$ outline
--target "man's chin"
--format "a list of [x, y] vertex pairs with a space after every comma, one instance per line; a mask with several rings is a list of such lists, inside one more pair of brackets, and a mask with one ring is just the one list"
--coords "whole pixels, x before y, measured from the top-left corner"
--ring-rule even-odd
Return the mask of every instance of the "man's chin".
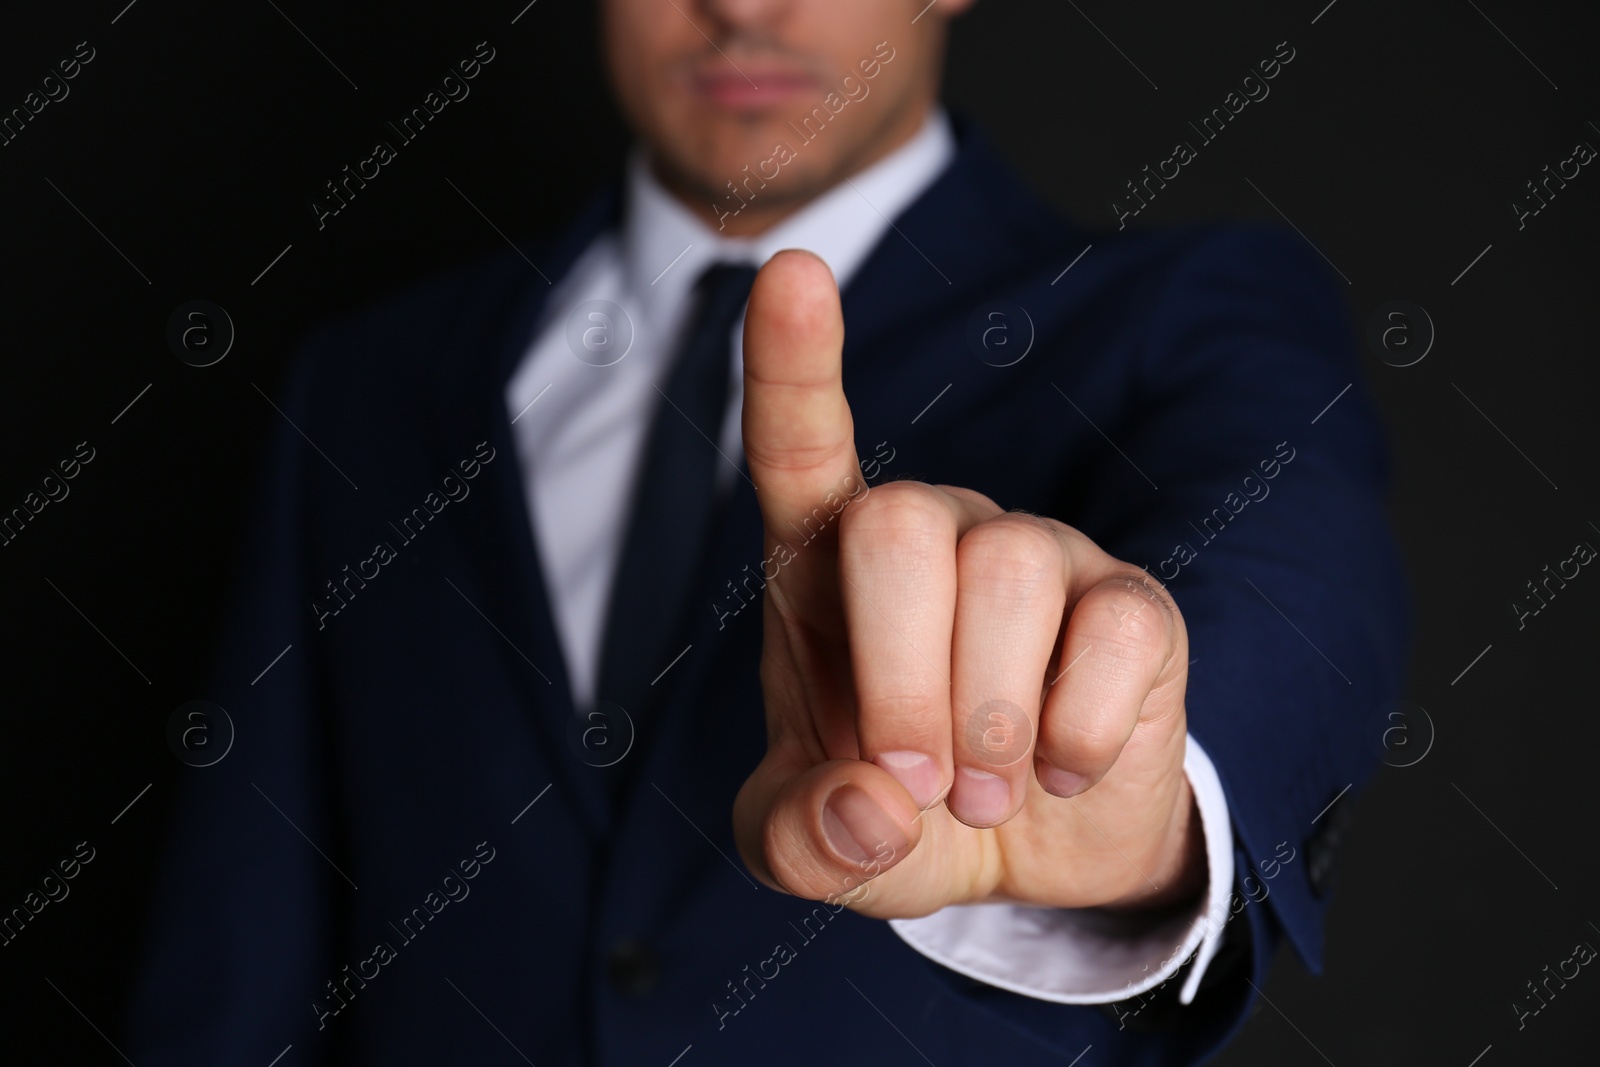
[[795, 150], [796, 140], [793, 134], [786, 138], [778, 131], [757, 140], [742, 138], [709, 146], [690, 147], [680, 153], [658, 154], [657, 176], [675, 192], [711, 203], [733, 198], [736, 192], [747, 200], [755, 193], [770, 201], [803, 201], [821, 190], [815, 161], [803, 159], [804, 149]]
[[769, 114], [748, 123], [722, 122], [701, 141], [702, 151], [693, 161], [694, 168], [701, 171], [728, 169], [728, 173], [718, 184], [738, 174], [747, 164], [753, 171], [757, 164], [773, 155], [776, 145], [795, 142], [796, 137], [785, 121]]

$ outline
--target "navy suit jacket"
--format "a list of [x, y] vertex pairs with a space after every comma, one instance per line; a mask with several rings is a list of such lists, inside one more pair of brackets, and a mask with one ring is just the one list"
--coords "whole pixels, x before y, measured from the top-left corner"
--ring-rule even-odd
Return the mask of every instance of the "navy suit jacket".
[[[894, 224], [844, 291], [844, 377], [863, 456], [891, 456], [879, 475], [974, 487], [1006, 507], [1051, 515], [1167, 581], [1191, 637], [1188, 724], [1217, 765], [1234, 821], [1236, 865], [1251, 877], [1226, 940], [1245, 954], [1190, 1006], [1151, 1012], [1051, 1004], [973, 982], [918, 955], [883, 923], [760, 888], [742, 867], [730, 833], [732, 799], [764, 751], [759, 610], [727, 615], [730, 593], [763, 559], [758, 509], [749, 482], [736, 478], [678, 637], [693, 649], [669, 672], [625, 759], [604, 769], [574, 715], [502, 394], [551, 292], [519, 252], [477, 262], [318, 330], [305, 345], [280, 404], [299, 429], [277, 434], [214, 692], [238, 730], [229, 756], [187, 778], [128, 1023], [135, 1062], [264, 1064], [292, 1044], [282, 1063], [658, 1064], [826, 1063], [1059, 1064], [1094, 1045], [1084, 1064], [1192, 1063], [1219, 1047], [1242, 1022], [1281, 937], [1319, 969], [1329, 846], [1317, 813], [1377, 766], [1371, 711], [1400, 692], [1409, 607], [1382, 501], [1387, 462], [1339, 292], [1316, 254], [1296, 235], [1236, 224], [1148, 233], [1086, 233], [1057, 218], [962, 121], [954, 163]], [[557, 242], [525, 253], [554, 279], [619, 212], [613, 187]], [[1002, 321], [1020, 346], [1027, 322], [986, 318], [997, 300], [1025, 309], [1034, 344], [1021, 361], [982, 360], [969, 339]]]

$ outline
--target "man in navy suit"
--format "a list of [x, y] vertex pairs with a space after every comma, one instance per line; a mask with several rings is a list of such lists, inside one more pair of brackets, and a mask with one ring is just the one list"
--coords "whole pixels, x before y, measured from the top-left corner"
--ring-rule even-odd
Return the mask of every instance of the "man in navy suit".
[[1318, 260], [1297, 238], [1251, 227], [1088, 235], [1036, 202], [969, 126], [935, 104], [947, 22], [963, 1], [607, 0], [600, 29], [614, 88], [640, 143], [623, 175], [559, 241], [468, 266], [323, 328], [304, 346], [282, 404], [297, 429], [278, 438], [215, 694], [239, 724], [230, 758], [191, 772], [130, 1024], [135, 1057], [170, 1063], [776, 1063], [1192, 1063], [1240, 1026], [1280, 938], [1317, 969], [1331, 849], [1353, 785], [1371, 774], [1367, 714], [1399, 691], [1408, 604], [1382, 508], [1385, 461], [1340, 304]]

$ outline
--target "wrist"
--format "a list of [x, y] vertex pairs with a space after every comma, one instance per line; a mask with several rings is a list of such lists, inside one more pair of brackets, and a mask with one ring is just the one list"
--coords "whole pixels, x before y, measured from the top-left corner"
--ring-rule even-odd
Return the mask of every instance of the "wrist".
[[1156, 832], [1152, 846], [1146, 853], [1147, 859], [1139, 864], [1142, 870], [1131, 883], [1128, 891], [1103, 905], [1108, 909], [1123, 911], [1162, 911], [1183, 909], [1198, 903], [1206, 892], [1209, 869], [1204, 828], [1196, 797], [1186, 774], [1180, 773], [1177, 793], [1164, 826]]

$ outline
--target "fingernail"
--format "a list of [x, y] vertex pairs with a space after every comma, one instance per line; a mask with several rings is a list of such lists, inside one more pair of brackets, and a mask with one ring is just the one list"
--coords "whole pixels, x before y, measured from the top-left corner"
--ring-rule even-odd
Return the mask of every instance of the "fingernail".
[[992, 826], [1004, 819], [1010, 807], [1010, 788], [1006, 780], [994, 774], [968, 767], [957, 768], [952, 792], [951, 803], [961, 819], [973, 825]]
[[906, 836], [890, 816], [885, 812], [859, 787], [847, 784], [836, 789], [827, 797], [822, 814], [822, 828], [830, 847], [845, 860], [859, 864], [874, 859], [881, 859], [885, 846], [894, 854], [903, 853], [907, 844]]
[[1090, 783], [1085, 776], [1062, 770], [1041, 760], [1036, 763], [1036, 777], [1043, 789], [1057, 797], [1070, 798], [1084, 791]]
[[938, 799], [941, 789], [939, 770], [935, 761], [925, 754], [909, 751], [893, 751], [880, 754], [872, 762], [888, 772], [908, 790], [919, 809], [926, 809]]

